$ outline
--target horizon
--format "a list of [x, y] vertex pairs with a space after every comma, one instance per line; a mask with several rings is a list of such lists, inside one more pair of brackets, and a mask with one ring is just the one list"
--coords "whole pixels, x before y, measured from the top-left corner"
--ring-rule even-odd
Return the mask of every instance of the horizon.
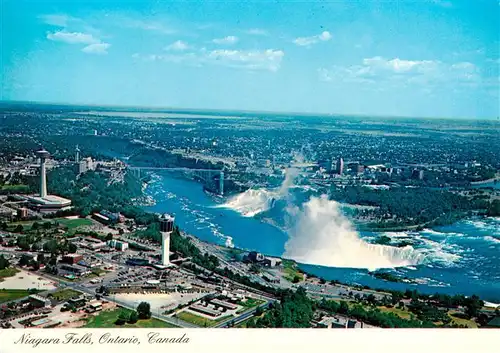
[[60, 2], [56, 0], [5, 0], [2, 4], [0, 36], [3, 49], [1, 53], [1, 98], [7, 101], [28, 101], [53, 104], [136, 107], [256, 112], [295, 113], [299, 114], [448, 119], [495, 120], [500, 117], [500, 67], [499, 2], [492, 0], [436, 0], [381, 2], [340, 0], [330, 3], [315, 1], [304, 3], [219, 2], [133, 1], [121, 4], [113, 0]]
[[[493, 122], [500, 121], [500, 117], [483, 118], [481, 117], [448, 117], [428, 116], [424, 117], [416, 116], [376, 115], [372, 115], [329, 113], [307, 112], [277, 111], [253, 110], [224, 109], [206, 108], [173, 107], [159, 106], [116, 105], [75, 103], [57, 102], [0, 100], [0, 106], [9, 104], [16, 105], [37, 105], [50, 107], [55, 106], [90, 108], [95, 108], [103, 112], [117, 112], [128, 113], [132, 112], [155, 113], [176, 114], [180, 115], [194, 113], [226, 113], [231, 115], [244, 114], [256, 115], [261, 114], [267, 114], [279, 116], [284, 116], [288, 115], [295, 116], [311, 117], [332, 118], [356, 118], [379, 119], [401, 119], [432, 120], [437, 121], [442, 120], [463, 121], [478, 121]], [[209, 116], [211, 114], [201, 114]]]

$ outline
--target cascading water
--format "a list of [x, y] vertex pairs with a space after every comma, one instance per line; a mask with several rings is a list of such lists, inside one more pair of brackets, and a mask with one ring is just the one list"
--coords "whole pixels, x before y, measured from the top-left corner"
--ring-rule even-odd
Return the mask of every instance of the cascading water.
[[232, 198], [226, 203], [220, 206], [221, 207], [233, 209], [246, 217], [252, 217], [268, 210], [272, 207], [275, 201], [287, 197], [289, 189], [293, 186], [294, 180], [298, 174], [298, 170], [294, 168], [289, 168], [286, 172], [284, 181], [283, 182], [278, 190], [270, 191], [263, 188], [257, 189], [250, 189]]
[[294, 219], [294, 224], [289, 233], [289, 239], [285, 245], [284, 257], [292, 259], [302, 263], [334, 267], [365, 268], [371, 270], [382, 268], [390, 268], [420, 264], [426, 262], [426, 255], [410, 246], [400, 248], [383, 245], [370, 244], [361, 239], [348, 220], [340, 211], [339, 204], [323, 195], [322, 197], [312, 197], [308, 202], [304, 203], [302, 209], [295, 207], [289, 209], [290, 216]]

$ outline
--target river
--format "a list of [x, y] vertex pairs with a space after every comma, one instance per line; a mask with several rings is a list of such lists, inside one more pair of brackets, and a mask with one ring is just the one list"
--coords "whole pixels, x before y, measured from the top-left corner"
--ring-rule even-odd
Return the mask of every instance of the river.
[[[370, 244], [365, 250], [371, 255], [394, 257], [395, 263], [403, 263], [408, 260], [407, 264], [389, 270], [398, 275], [412, 279], [418, 283], [396, 283], [379, 280], [368, 274], [365, 261], [359, 261], [360, 266], [356, 265], [357, 249], [352, 248], [355, 242], [346, 247], [342, 243], [326, 240], [325, 246], [332, 256], [338, 256], [340, 251], [344, 252], [340, 257], [347, 259], [346, 266], [338, 267], [314, 265], [310, 263], [328, 263], [318, 257], [318, 261], [305, 261], [311, 264], [300, 264], [301, 269], [329, 280], [334, 279], [344, 282], [365, 285], [376, 288], [400, 289], [415, 288], [425, 293], [477, 294], [487, 301], [500, 302], [500, 220], [496, 218], [474, 218], [460, 221], [452, 225], [418, 232], [391, 232], [381, 233], [395, 240], [406, 240], [412, 244], [402, 250], [394, 247], [376, 248]], [[144, 210], [161, 213], [169, 213], [175, 216], [176, 222], [183, 230], [196, 236], [202, 240], [249, 250], [255, 250], [271, 256], [282, 256], [285, 252], [285, 244], [290, 237], [287, 233], [272, 225], [252, 217], [246, 217], [234, 209], [221, 207], [222, 201], [205, 193], [201, 185], [193, 181], [173, 176], [167, 172], [154, 174], [152, 181], [146, 191], [157, 203], [152, 206], [145, 206]], [[380, 234], [368, 232], [363, 232], [357, 235], [365, 242], [369, 242]], [[323, 246], [314, 242], [320, 241], [312, 232], [310, 247]], [[335, 238], [337, 234], [332, 234], [331, 238]], [[364, 254], [359, 252], [360, 258]]]

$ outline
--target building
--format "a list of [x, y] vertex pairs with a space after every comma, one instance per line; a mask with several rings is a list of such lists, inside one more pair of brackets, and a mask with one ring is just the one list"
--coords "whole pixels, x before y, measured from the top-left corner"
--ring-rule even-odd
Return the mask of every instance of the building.
[[30, 303], [36, 308], [40, 308], [49, 307], [51, 306], [51, 302], [50, 300], [46, 298], [36, 294], [33, 294], [28, 297]]
[[250, 262], [260, 262], [265, 260], [265, 259], [264, 255], [255, 251], [250, 251], [246, 256], [246, 260]]
[[69, 265], [65, 264], [61, 266], [61, 270], [71, 273], [77, 276], [82, 276], [84, 275], [89, 274], [92, 272], [90, 270], [86, 268], [75, 264], [76, 265]]
[[129, 248], [129, 244], [126, 242], [115, 240], [114, 239], [109, 241], [108, 242], [107, 244], [111, 247], [121, 251], [124, 251], [128, 249]]
[[86, 157], [88, 158], [83, 158], [79, 163], [79, 174], [84, 173], [91, 170], [95, 170], [96, 166], [96, 164], [92, 159], [91, 157]]
[[78, 145], [77, 144], [75, 151], [75, 163], [79, 164], [80, 160], [80, 150]]
[[28, 217], [28, 209], [24, 207], [20, 208], [18, 213], [19, 217], [24, 219]]
[[63, 256], [61, 262], [64, 263], [72, 265], [77, 263], [82, 260], [83, 260], [83, 256], [79, 254], [68, 254]]
[[363, 322], [359, 322], [355, 320], [349, 319], [345, 317], [336, 316], [332, 317], [326, 316], [328, 317], [324, 317], [318, 324], [318, 327], [327, 328], [361, 328], [365, 327]]
[[113, 213], [106, 210], [103, 210], [102, 212], [96, 213], [93, 214], [93, 218], [99, 222], [107, 225], [111, 224], [122, 223], [125, 221], [125, 217], [118, 212], [117, 213]]
[[238, 309], [238, 306], [234, 304], [221, 300], [217, 299], [213, 299], [209, 302], [218, 307], [222, 307], [228, 310], [234, 310]]
[[281, 265], [282, 261], [280, 258], [267, 257], [266, 256], [262, 262], [263, 265], [269, 267], [275, 267]]
[[170, 265], [170, 236], [173, 230], [174, 224], [174, 218], [167, 214], [165, 214], [160, 217], [160, 230], [162, 237], [162, 258], [161, 262], [164, 267]]
[[342, 175], [344, 167], [344, 162], [342, 158], [340, 157], [337, 161], [337, 166], [336, 170], [337, 174]]

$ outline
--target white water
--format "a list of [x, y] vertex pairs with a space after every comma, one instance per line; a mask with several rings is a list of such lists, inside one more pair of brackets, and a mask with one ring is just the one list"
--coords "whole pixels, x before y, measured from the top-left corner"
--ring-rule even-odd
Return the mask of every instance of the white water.
[[294, 180], [298, 174], [298, 170], [295, 168], [289, 168], [286, 172], [284, 180], [279, 189], [277, 190], [270, 191], [263, 188], [257, 189], [250, 189], [229, 199], [226, 203], [220, 206], [221, 207], [233, 209], [246, 217], [251, 217], [268, 210], [272, 207], [273, 200], [281, 199], [286, 197], [290, 188], [293, 187]]
[[427, 261], [426, 255], [410, 246], [400, 248], [389, 246], [366, 243], [353, 228], [349, 220], [341, 213], [339, 204], [323, 195], [322, 197], [312, 197], [301, 209], [295, 208], [295, 214], [290, 214], [296, 218], [295, 226], [289, 231], [289, 239], [285, 245], [285, 252], [284, 256], [302, 263], [332, 267], [365, 268], [371, 270], [416, 265]]

